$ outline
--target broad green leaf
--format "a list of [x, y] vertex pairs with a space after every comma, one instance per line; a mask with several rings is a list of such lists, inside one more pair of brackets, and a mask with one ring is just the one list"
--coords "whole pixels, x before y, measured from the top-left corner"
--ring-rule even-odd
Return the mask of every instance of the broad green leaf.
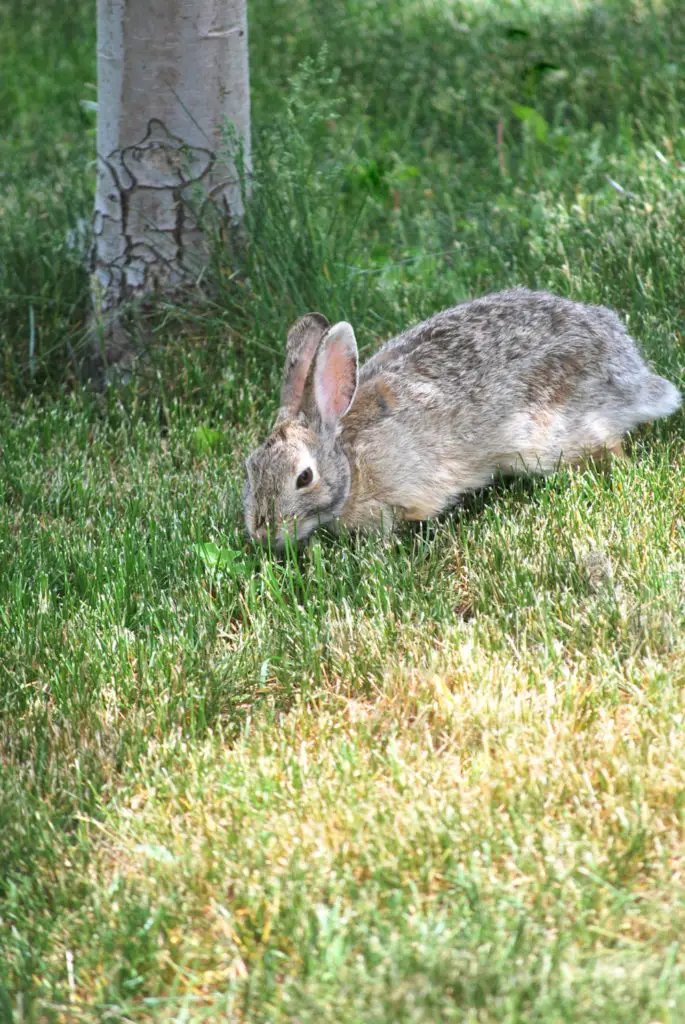
[[206, 426], [199, 426], [195, 431], [193, 435], [193, 441], [195, 449], [199, 454], [204, 454], [221, 445], [225, 439], [225, 435], [221, 432], [210, 428]]
[[241, 553], [232, 549], [218, 546], [212, 542], [206, 542], [193, 545], [195, 551], [206, 564], [211, 567], [226, 567], [235, 561]]
[[549, 132], [549, 125], [543, 116], [533, 108], [518, 104], [512, 104], [512, 111], [519, 120], [530, 124], [538, 141], [542, 142], [546, 142]]

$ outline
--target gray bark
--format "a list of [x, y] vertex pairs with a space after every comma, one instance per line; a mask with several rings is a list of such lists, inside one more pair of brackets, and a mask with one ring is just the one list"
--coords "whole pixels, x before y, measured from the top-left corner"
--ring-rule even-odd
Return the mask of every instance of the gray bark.
[[227, 122], [233, 123], [249, 166], [249, 99], [246, 0], [98, 0], [98, 116], [97, 139], [98, 165], [91, 262], [94, 297], [100, 312], [115, 311], [122, 303], [153, 291], [169, 291], [192, 280], [202, 265], [205, 249], [197, 218], [198, 200], [215, 202], [233, 221], [241, 217], [240, 189], [235, 168], [222, 152], [222, 133]]

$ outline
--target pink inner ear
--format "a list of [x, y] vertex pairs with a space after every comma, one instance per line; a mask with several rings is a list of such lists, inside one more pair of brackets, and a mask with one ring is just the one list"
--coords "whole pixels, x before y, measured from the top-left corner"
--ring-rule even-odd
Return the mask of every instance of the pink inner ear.
[[323, 420], [328, 424], [333, 424], [343, 416], [350, 406], [356, 390], [357, 382], [357, 352], [354, 334], [350, 325], [343, 322], [330, 329], [328, 337], [323, 342], [317, 361], [315, 373], [315, 399]]

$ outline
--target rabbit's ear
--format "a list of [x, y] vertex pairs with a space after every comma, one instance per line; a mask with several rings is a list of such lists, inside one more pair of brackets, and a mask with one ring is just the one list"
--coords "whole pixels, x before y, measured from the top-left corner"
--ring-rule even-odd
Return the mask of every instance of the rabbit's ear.
[[277, 421], [296, 417], [301, 407], [305, 386], [312, 362], [321, 341], [329, 327], [329, 322], [322, 314], [314, 312], [301, 317], [293, 326], [288, 333], [283, 381], [281, 390], [280, 405]]
[[312, 388], [314, 404], [324, 426], [333, 427], [349, 408], [356, 392], [358, 376], [358, 352], [353, 327], [348, 322], [339, 322], [330, 328], [322, 341], [316, 356], [313, 374]]

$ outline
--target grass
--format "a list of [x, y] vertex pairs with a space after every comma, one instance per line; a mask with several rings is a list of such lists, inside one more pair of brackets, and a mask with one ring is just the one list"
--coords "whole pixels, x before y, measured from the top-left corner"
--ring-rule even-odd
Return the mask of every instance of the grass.
[[207, 294], [150, 314], [151, 358], [129, 384], [96, 395], [77, 376], [87, 291], [82, 220], [89, 215], [93, 183], [93, 116], [94, 28], [91, 4], [0, 2], [0, 387], [0, 1020], [31, 1021], [479, 1022], [679, 1024], [685, 1015], [685, 743], [685, 418], [682, 413], [633, 437], [625, 465], [496, 485], [441, 522], [401, 533], [393, 543], [324, 537], [306, 558], [277, 561], [246, 546], [240, 516], [241, 460], [267, 428], [276, 403], [285, 329], [306, 308], [351, 319], [367, 352], [399, 327], [458, 299], [518, 282], [617, 307], [657, 369], [684, 387], [685, 171], [685, 11], [677, 1], [385, 2], [249, 1], [256, 179], [246, 223], [250, 243], [239, 273], [219, 246], [208, 252]]

